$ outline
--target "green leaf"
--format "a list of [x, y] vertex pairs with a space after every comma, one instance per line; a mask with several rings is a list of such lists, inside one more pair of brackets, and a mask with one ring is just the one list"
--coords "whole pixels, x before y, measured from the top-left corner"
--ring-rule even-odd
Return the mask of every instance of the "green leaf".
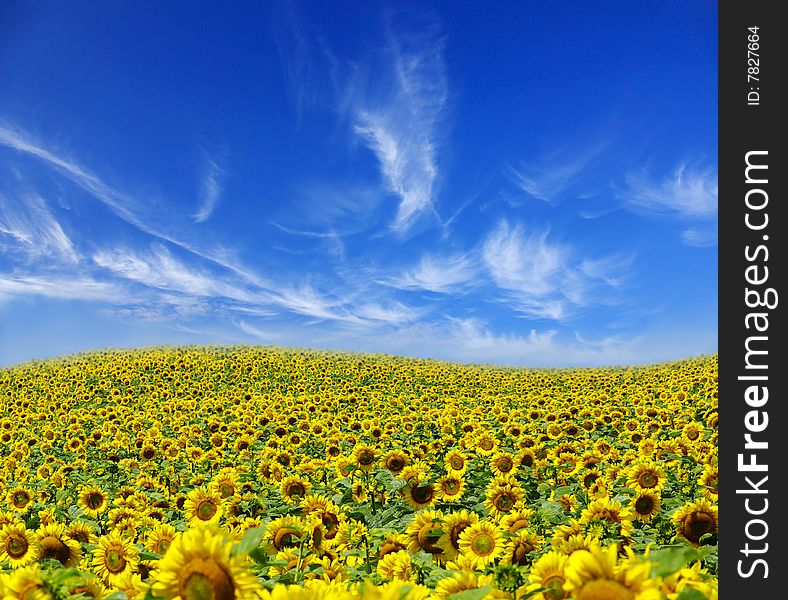
[[163, 557], [160, 554], [153, 552], [143, 550], [138, 553], [140, 560], [159, 560]]
[[492, 590], [492, 586], [487, 585], [477, 589], [473, 589], [455, 593], [448, 596], [449, 600], [481, 600]]
[[686, 588], [678, 595], [676, 600], [706, 600], [706, 596], [701, 592], [699, 590], [690, 588]]
[[266, 530], [265, 528], [258, 527], [247, 530], [240, 543], [234, 546], [231, 553], [234, 556], [248, 554], [259, 545]]

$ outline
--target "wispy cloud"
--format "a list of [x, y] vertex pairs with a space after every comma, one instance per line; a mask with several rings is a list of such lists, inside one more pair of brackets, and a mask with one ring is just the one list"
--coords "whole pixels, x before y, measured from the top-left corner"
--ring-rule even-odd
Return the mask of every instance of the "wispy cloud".
[[479, 271], [477, 261], [467, 254], [456, 254], [447, 256], [429, 255], [423, 256], [419, 263], [415, 268], [405, 271], [399, 276], [382, 280], [382, 284], [405, 290], [421, 290], [444, 294], [457, 293], [471, 286]]
[[528, 231], [520, 224], [512, 226], [505, 220], [501, 220], [487, 238], [482, 248], [482, 258], [491, 277], [512, 303], [514, 308], [526, 316], [561, 321], [571, 316], [572, 309], [581, 306], [586, 306], [593, 302], [609, 302], [608, 294], [600, 292], [600, 286], [607, 290], [617, 287], [632, 261], [632, 258], [577, 259], [575, 250], [567, 244], [552, 243], [549, 239], [549, 232], [545, 230]]
[[73, 264], [78, 261], [78, 255], [72, 242], [45, 203], [43, 199], [35, 195], [28, 194], [14, 202], [9, 201], [5, 195], [0, 192], [0, 233], [13, 239], [15, 248], [32, 257], [46, 257]]
[[652, 215], [671, 215], [687, 219], [712, 219], [716, 217], [718, 206], [718, 187], [716, 170], [709, 168], [696, 168], [682, 162], [671, 175], [660, 180], [655, 180], [642, 171], [630, 173], [626, 178], [627, 186], [618, 193], [619, 198], [632, 210]]
[[67, 276], [48, 274], [0, 274], [0, 298], [8, 299], [19, 296], [40, 296], [58, 299], [95, 301], [112, 303], [116, 303], [121, 299], [132, 302], [136, 300], [135, 296], [116, 284], [112, 283], [99, 281], [88, 276], [76, 275]]
[[220, 180], [225, 171], [215, 158], [207, 158], [201, 186], [201, 193], [200, 206], [198, 210], [193, 216], [195, 222], [200, 223], [205, 221], [211, 216], [222, 193], [222, 188]]
[[435, 184], [438, 173], [438, 127], [443, 117], [448, 97], [448, 87], [443, 56], [443, 42], [439, 39], [412, 39], [392, 39], [388, 53], [392, 62], [391, 71], [375, 73], [374, 77], [389, 77], [390, 81], [374, 81], [380, 88], [376, 93], [356, 98], [354, 105], [354, 130], [369, 149], [376, 155], [387, 190], [400, 198], [399, 207], [391, 229], [400, 233], [407, 232], [424, 212], [432, 209]]
[[238, 328], [247, 335], [249, 335], [258, 340], [266, 342], [271, 342], [281, 337], [277, 334], [268, 332], [261, 329], [250, 324], [244, 320], [240, 320], [237, 324]]
[[[511, 164], [506, 167], [505, 172], [516, 186], [531, 196], [548, 203], [553, 204], [563, 199], [566, 194], [574, 187], [582, 183], [583, 176], [605, 149], [608, 144], [598, 142], [587, 147], [581, 151], [555, 151], [541, 158], [530, 161], [522, 161], [515, 165]], [[585, 194], [587, 190], [579, 191], [578, 196]]]

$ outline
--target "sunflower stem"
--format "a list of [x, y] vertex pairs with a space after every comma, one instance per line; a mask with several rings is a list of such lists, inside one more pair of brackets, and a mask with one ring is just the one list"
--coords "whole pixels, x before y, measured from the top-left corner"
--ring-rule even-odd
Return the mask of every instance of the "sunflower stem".
[[371, 566], [369, 552], [369, 543], [368, 538], [365, 534], [363, 537], [364, 544], [365, 558], [365, 568], [368, 575], [371, 574]]

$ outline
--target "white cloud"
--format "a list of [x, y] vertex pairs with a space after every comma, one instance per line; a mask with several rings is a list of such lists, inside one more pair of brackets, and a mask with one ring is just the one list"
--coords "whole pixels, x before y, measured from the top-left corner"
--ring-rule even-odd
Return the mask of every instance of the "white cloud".
[[222, 192], [222, 188], [220, 182], [220, 178], [225, 173], [216, 160], [208, 158], [201, 186], [201, 198], [200, 207], [193, 217], [195, 222], [199, 223], [207, 220], [213, 212]]
[[135, 297], [126, 290], [116, 284], [98, 281], [89, 277], [77, 275], [67, 276], [47, 274], [0, 274], [0, 298], [9, 299], [13, 297], [26, 295], [47, 297], [56, 299], [96, 301], [114, 303], [121, 301], [135, 301]]
[[679, 165], [671, 175], [660, 181], [655, 181], [642, 172], [629, 174], [626, 178], [627, 188], [619, 192], [619, 198], [632, 210], [649, 214], [660, 214], [676, 216], [686, 219], [694, 219], [707, 220], [716, 218], [718, 207], [718, 192], [717, 173], [712, 168], [698, 169], [684, 163]]
[[618, 287], [632, 262], [631, 258], [614, 257], [577, 259], [575, 250], [568, 245], [549, 242], [547, 231], [526, 231], [520, 224], [512, 226], [502, 219], [486, 240], [482, 248], [482, 258], [493, 281], [502, 290], [513, 307], [525, 316], [560, 321], [571, 317], [575, 309], [597, 303], [611, 303], [610, 290]]
[[20, 202], [11, 203], [4, 195], [0, 194], [0, 233], [10, 236], [15, 241], [15, 247], [33, 257], [46, 257], [73, 264], [78, 261], [78, 256], [73, 244], [47, 206], [41, 198], [30, 194]]
[[355, 111], [355, 131], [377, 158], [388, 191], [399, 196], [400, 202], [392, 229], [400, 233], [408, 231], [418, 218], [433, 206], [434, 185], [438, 174], [437, 157], [437, 128], [444, 112], [448, 96], [443, 55], [443, 43], [439, 40], [408, 40], [406, 45], [400, 40], [394, 40], [390, 51], [393, 61], [393, 81], [377, 99], [367, 98], [357, 99]]
[[397, 277], [381, 280], [382, 284], [406, 290], [422, 290], [445, 294], [456, 293], [471, 286], [478, 273], [478, 268], [474, 260], [467, 255], [461, 254], [446, 256], [424, 255], [416, 268], [406, 271]]

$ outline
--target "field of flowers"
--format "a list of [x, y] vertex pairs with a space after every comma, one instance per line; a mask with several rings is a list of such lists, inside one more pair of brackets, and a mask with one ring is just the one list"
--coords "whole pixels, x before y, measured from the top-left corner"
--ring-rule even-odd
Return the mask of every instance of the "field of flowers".
[[106, 351], [0, 369], [0, 599], [70, 598], [219, 600], [263, 598], [465, 599], [510, 598], [600, 600], [717, 598], [717, 357], [712, 356], [645, 367], [560, 370], [533, 370], [467, 366], [393, 357], [237, 347]]

